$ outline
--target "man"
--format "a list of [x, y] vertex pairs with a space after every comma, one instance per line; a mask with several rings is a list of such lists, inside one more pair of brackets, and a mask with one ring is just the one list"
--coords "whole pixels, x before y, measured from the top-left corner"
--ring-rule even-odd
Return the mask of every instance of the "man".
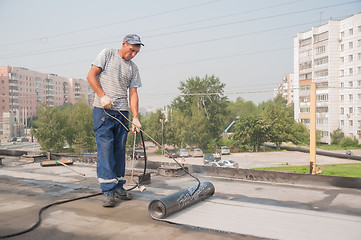
[[132, 126], [132, 130], [140, 131], [141, 125], [138, 119], [138, 97], [137, 88], [142, 86], [141, 81], [137, 66], [131, 61], [137, 54], [143, 45], [138, 35], [134, 34], [128, 34], [123, 40], [121, 49], [104, 49], [94, 61], [88, 74], [87, 79], [95, 94], [93, 114], [93, 129], [95, 133], [97, 149], [97, 175], [103, 194], [103, 207], [114, 207], [116, 203], [115, 198], [119, 198], [123, 200], [131, 200], [133, 197], [131, 193], [124, 190], [123, 185], [125, 182], [125, 151], [129, 124], [126, 118], [129, 116], [128, 103], [128, 94], [127, 90], [129, 89], [129, 104], [133, 115]]

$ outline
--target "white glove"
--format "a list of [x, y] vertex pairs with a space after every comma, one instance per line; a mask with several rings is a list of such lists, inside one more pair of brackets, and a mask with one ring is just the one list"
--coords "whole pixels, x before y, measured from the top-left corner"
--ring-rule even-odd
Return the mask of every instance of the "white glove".
[[102, 107], [106, 109], [110, 109], [112, 107], [113, 103], [113, 101], [106, 95], [105, 95], [99, 99], [101, 100]]
[[135, 129], [137, 132], [140, 132], [141, 125], [138, 119], [139, 118], [133, 118], [132, 123], [132, 131], [133, 133]]

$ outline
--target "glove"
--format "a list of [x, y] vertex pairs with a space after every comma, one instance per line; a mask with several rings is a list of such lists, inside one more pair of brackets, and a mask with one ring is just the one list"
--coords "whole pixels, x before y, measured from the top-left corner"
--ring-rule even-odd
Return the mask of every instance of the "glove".
[[133, 133], [135, 129], [137, 132], [140, 132], [141, 125], [138, 119], [139, 118], [133, 118], [132, 123], [132, 131]]
[[113, 101], [106, 95], [105, 95], [99, 99], [101, 100], [102, 107], [106, 109], [110, 109], [112, 107], [113, 103]]

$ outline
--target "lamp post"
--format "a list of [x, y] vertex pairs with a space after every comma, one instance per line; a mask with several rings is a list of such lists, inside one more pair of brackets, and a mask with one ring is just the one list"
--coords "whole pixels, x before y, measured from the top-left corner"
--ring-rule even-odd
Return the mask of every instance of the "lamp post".
[[159, 119], [159, 120], [161, 124], [161, 132], [162, 138], [161, 142], [162, 148], [162, 153], [164, 156], [164, 123], [168, 121], [165, 119]]

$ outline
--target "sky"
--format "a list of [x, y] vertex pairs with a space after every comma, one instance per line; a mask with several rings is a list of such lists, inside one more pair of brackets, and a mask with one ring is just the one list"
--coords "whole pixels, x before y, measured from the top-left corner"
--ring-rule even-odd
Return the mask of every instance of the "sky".
[[138, 89], [141, 107], [161, 108], [169, 104], [181, 93], [178, 89], [181, 83], [192, 77], [216, 76], [225, 84], [224, 93], [232, 102], [240, 97], [256, 104], [273, 98], [273, 91], [279, 84], [285, 75], [293, 72], [293, 41], [298, 32], [305, 32], [316, 26], [328, 23], [330, 19], [339, 20], [361, 12], [361, 1], [349, 0], [255, 0], [251, 1], [233, 0], [184, 0], [180, 1], [164, 0], [140, 0], [136, 1], [110, 0], [95, 1], [91, 0], [0, 0], [0, 66], [9, 66], [22, 67], [43, 73], [51, 73], [70, 78], [80, 78], [85, 80], [92, 62], [103, 48], [119, 49], [125, 35], [129, 33], [137, 33], [145, 45], [133, 60], [139, 68], [143, 86]]

